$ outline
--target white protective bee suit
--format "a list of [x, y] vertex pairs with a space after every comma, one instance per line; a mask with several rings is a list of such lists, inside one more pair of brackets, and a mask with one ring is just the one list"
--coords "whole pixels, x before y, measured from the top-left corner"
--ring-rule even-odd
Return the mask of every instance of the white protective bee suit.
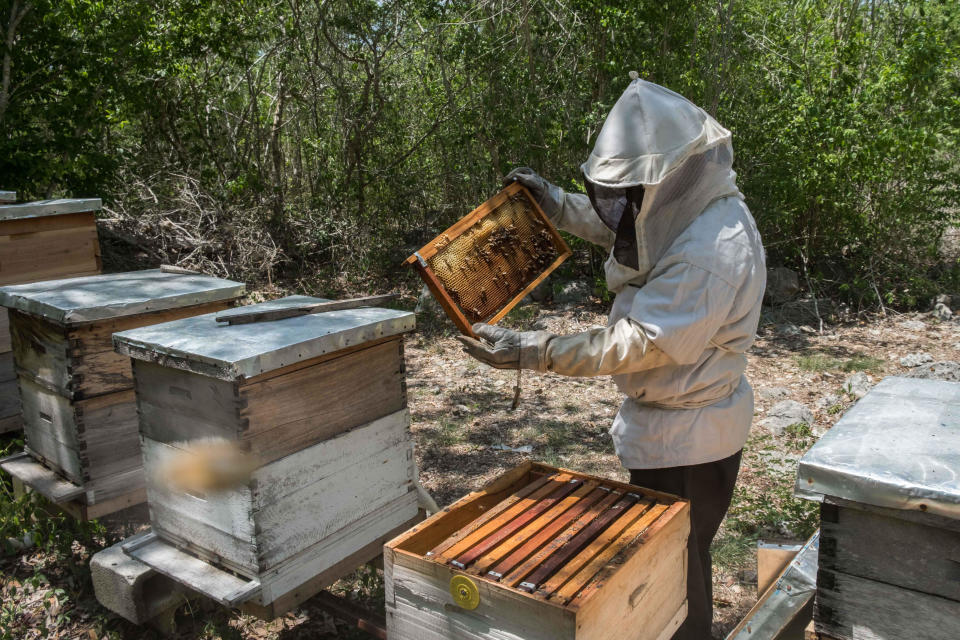
[[567, 193], [525, 168], [507, 176], [526, 185], [559, 228], [610, 250], [605, 266], [607, 286], [616, 295], [607, 327], [565, 337], [543, 332], [520, 332], [477, 324], [474, 330], [494, 346], [463, 338], [468, 352], [493, 366], [548, 371], [570, 376], [611, 375], [626, 397], [610, 430], [620, 462], [629, 470], [695, 465], [720, 460], [738, 452], [746, 441], [753, 413], [753, 391], [744, 376], [745, 352], [755, 339], [765, 282], [764, 255], [759, 233], [734, 179], [731, 133], [687, 99], [656, 84], [634, 79], [608, 115], [590, 156], [581, 168], [591, 196]]

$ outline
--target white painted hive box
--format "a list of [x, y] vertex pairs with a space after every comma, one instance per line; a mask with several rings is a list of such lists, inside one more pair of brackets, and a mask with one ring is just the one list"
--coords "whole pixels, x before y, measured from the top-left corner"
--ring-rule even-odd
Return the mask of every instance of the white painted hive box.
[[[129, 358], [114, 352], [111, 337], [117, 331], [229, 308], [245, 292], [244, 284], [203, 275], [166, 273], [160, 269], [31, 283], [0, 288], [0, 304], [9, 310], [14, 362], [22, 398], [22, 412], [27, 450], [35, 461], [82, 489], [80, 517], [96, 517], [145, 500], [132, 373]], [[60, 495], [47, 495], [58, 503]]]
[[[117, 350], [133, 357], [152, 528], [160, 540], [202, 558], [210, 564], [261, 583], [253, 603], [266, 608], [284, 598], [284, 607], [315, 590], [319, 580], [331, 583], [369, 559], [365, 555], [351, 566], [338, 566], [357, 553], [376, 556], [383, 541], [409, 525], [418, 515], [415, 473], [406, 399], [403, 335], [415, 328], [413, 313], [377, 308], [362, 308], [227, 326], [210, 314], [117, 334], [114, 338]], [[176, 490], [151, 475], [172, 453], [183, 455], [184, 444], [203, 438], [219, 438], [236, 442], [256, 460], [257, 468], [246, 486], [199, 496]], [[234, 312], [270, 309], [321, 301], [315, 298], [296, 296], [238, 309]], [[176, 568], [157, 566], [186, 584], [190, 582]], [[313, 589], [297, 589], [312, 580]]]

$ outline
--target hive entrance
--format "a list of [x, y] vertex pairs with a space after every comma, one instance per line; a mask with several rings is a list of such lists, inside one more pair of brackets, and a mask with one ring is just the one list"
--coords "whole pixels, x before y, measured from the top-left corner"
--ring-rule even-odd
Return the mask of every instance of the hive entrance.
[[570, 250], [526, 189], [514, 183], [483, 204], [409, 258], [407, 262], [415, 265], [434, 296], [462, 332], [472, 336], [470, 326], [477, 322], [496, 323], [570, 255]]

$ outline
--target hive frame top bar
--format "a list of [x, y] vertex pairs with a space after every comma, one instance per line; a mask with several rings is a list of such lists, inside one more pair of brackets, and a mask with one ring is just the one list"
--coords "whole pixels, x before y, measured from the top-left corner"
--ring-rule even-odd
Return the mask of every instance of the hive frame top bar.
[[960, 383], [897, 377], [888, 377], [870, 391], [803, 456], [798, 467], [796, 493], [804, 498], [819, 499], [826, 495], [881, 507], [920, 510], [960, 520]]
[[[227, 315], [231, 312], [211, 313], [113, 334], [116, 350], [137, 359], [154, 362], [224, 380], [240, 380], [253, 377], [279, 368], [366, 343], [412, 331], [415, 327], [415, 315], [411, 312], [381, 308], [360, 308], [307, 315], [266, 322], [230, 325], [216, 322], [216, 317]], [[235, 313], [284, 308], [326, 301], [321, 298], [290, 296], [278, 300], [237, 308]]]
[[[17, 204], [0, 204], [0, 221], [68, 214], [99, 211], [102, 207], [102, 200], [98, 198], [89, 198], [87, 199], [66, 199], [46, 200]], [[15, 199], [15, 192], [0, 192], [1, 193], [12, 193]], [[1, 198], [0, 203], [5, 202]]]
[[232, 299], [244, 295], [246, 286], [242, 283], [200, 274], [177, 274], [154, 270], [80, 277], [0, 287], [0, 305], [40, 316], [59, 324], [72, 325]]
[[[650, 503], [647, 513], [656, 517], [642, 524], [638, 520], [622, 521], [628, 526], [617, 535], [625, 534], [615, 552], [629, 554], [646, 544], [649, 534], [657, 535], [657, 531], [677, 517], [684, 518], [689, 528], [689, 502], [677, 496], [579, 472], [528, 461], [498, 477], [482, 488], [467, 495], [412, 529], [386, 543], [385, 548], [395, 563], [410, 567], [422, 562], [444, 568], [451, 576], [464, 575], [477, 582], [483, 582], [522, 599], [529, 599], [561, 610], [581, 608], [604, 581], [602, 574], [608, 574], [615, 565], [607, 551], [617, 539], [608, 537], [604, 550], [597, 546], [590, 549], [587, 555], [593, 554], [592, 559], [575, 567], [573, 575], [589, 566], [590, 577], [584, 581], [582, 574], [576, 581], [583, 588], [571, 597], [559, 593], [548, 597], [539, 592], [530, 593], [520, 588], [506, 585], [492, 572], [477, 573], [475, 566], [462, 569], [449, 562], [449, 554], [459, 554], [457, 547], [473, 545], [472, 539], [483, 541], [493, 539], [496, 534], [486, 530], [500, 522], [513, 522], [523, 517], [520, 512], [532, 508], [536, 501], [523, 505], [524, 501], [538, 500], [538, 493], [549, 494], [556, 490], [546, 483], [579, 481], [581, 487], [592, 483], [591, 491], [601, 490], [613, 497], [590, 503], [605, 509], [628, 496], [637, 501], [633, 504]], [[534, 561], [533, 567], [549, 563], [540, 554], [554, 543], [543, 545], [555, 535], [555, 531], [532, 545], [538, 549], [523, 562]], [[501, 538], [496, 544], [510, 544], [507, 553], [513, 553], [526, 544], [518, 539]], [[558, 502], [557, 514], [566, 514], [569, 509]], [[588, 548], [604, 534], [601, 530], [600, 536], [587, 538]], [[634, 525], [647, 527], [637, 537]], [[537, 527], [532, 519], [519, 525]], [[537, 536], [528, 532], [528, 542]], [[552, 547], [558, 553], [566, 547]], [[525, 556], [532, 548], [519, 553]], [[488, 500], [497, 495], [496, 503]], [[551, 515], [546, 511], [536, 516]]]

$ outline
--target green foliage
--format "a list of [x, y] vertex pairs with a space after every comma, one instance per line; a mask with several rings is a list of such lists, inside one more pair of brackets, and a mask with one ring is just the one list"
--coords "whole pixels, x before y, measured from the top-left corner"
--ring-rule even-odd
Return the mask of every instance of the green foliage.
[[768, 240], [777, 237], [776, 256], [808, 270], [852, 299], [881, 298], [886, 305], [911, 306], [929, 301], [931, 272], [936, 265], [937, 242], [946, 225], [955, 222], [957, 201], [958, 80], [958, 11], [955, 2], [849, 3], [819, 1], [797, 4], [763, 3], [762, 11], [742, 6], [746, 43], [755, 69], [736, 79], [752, 82], [743, 95], [752, 108], [735, 107], [738, 118], [725, 118], [737, 135], [742, 183]]
[[[34, 491], [15, 497], [11, 478], [6, 474], [0, 474], [0, 550], [4, 555], [15, 553], [22, 544], [35, 545], [47, 553], [62, 557], [71, 557], [74, 544], [97, 544], [97, 538], [102, 538], [104, 531], [98, 521], [80, 522], [59, 511], [44, 498]], [[0, 447], [0, 458], [23, 449], [23, 440], [11, 439]]]
[[741, 473], [748, 473], [751, 477], [738, 482], [724, 527], [728, 535], [752, 538], [767, 536], [807, 539], [819, 526], [819, 511], [817, 503], [794, 497], [797, 459], [815, 443], [816, 437], [808, 425], [798, 424], [787, 427], [783, 440], [778, 442], [768, 434], [753, 433], [744, 448], [744, 459]]
[[755, 553], [758, 536], [754, 534], [745, 534], [723, 527], [715, 538], [710, 549], [714, 571], [721, 574], [728, 574], [751, 564], [750, 560]]
[[[904, 307], [925, 304], [937, 287], [960, 285], [960, 269], [937, 258], [938, 241], [960, 208], [957, 151], [960, 134], [960, 8], [955, 2], [916, 0], [690, 3], [511, 0], [224, 1], [6, 0], [0, 8], [4, 60], [0, 99], [0, 176], [26, 195], [103, 195], [130, 227], [169, 259], [185, 259], [252, 281], [308, 277], [364, 286], [396, 276], [399, 260], [496, 190], [503, 175], [516, 165], [530, 165], [566, 189], [580, 189], [579, 169], [607, 112], [626, 85], [629, 69], [691, 97], [733, 131], [740, 183], [766, 240], [770, 261], [805, 270], [822, 289], [859, 301]], [[566, 275], [596, 281], [602, 298], [602, 253], [577, 240]], [[157, 240], [179, 229], [190, 229], [184, 238]]]

